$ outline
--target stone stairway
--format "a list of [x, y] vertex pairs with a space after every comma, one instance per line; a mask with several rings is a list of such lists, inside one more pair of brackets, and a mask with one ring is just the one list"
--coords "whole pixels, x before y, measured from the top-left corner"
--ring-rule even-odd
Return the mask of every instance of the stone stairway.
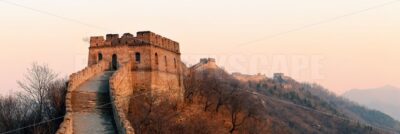
[[109, 80], [113, 73], [112, 71], [106, 71], [90, 79], [81, 85], [77, 89], [72, 92], [72, 96], [73, 122], [73, 130], [74, 134], [112, 134], [117, 133], [110, 102], [109, 91]]

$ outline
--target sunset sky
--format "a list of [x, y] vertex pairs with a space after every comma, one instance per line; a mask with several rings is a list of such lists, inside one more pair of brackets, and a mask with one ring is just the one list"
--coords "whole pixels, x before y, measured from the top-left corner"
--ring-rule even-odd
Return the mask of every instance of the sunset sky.
[[300, 81], [316, 82], [336, 93], [340, 94], [352, 88], [368, 88], [389, 85], [400, 87], [400, 0], [333, 0], [329, 1], [313, 0], [201, 0], [194, 1], [188, 0], [143, 0], [139, 1], [123, 0], [114, 1], [104, 0], [91, 1], [87, 0], [80, 1], [28, 0], [1, 0], [0, 5], [0, 51], [0, 87], [1, 95], [20, 90], [15, 82], [22, 78], [24, 73], [31, 63], [35, 62], [47, 64], [62, 76], [66, 76], [83, 68], [86, 64], [88, 49], [88, 37], [113, 33], [121, 34], [129, 32], [134, 34], [138, 31], [149, 30], [179, 42], [184, 62], [188, 64], [194, 64], [202, 57], [215, 57], [219, 65], [223, 66], [228, 72], [239, 72], [252, 74], [261, 73], [271, 77], [273, 72], [282, 72]]

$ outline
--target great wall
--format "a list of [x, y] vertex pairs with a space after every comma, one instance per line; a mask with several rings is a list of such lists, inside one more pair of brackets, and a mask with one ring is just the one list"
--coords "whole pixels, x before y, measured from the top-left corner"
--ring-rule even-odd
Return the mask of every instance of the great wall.
[[116, 34], [108, 34], [105, 39], [101, 36], [91, 37], [89, 51], [88, 67], [70, 76], [66, 98], [66, 114], [57, 134], [101, 133], [109, 133], [134, 134], [134, 129], [129, 121], [130, 114], [133, 109], [129, 106], [134, 97], [138, 95], [137, 91], [145, 91], [144, 93], [152, 94], [161, 93], [170, 99], [179, 101], [183, 99], [183, 69], [180, 58], [179, 43], [148, 31], [138, 32], [136, 37], [126, 32], [121, 38]]

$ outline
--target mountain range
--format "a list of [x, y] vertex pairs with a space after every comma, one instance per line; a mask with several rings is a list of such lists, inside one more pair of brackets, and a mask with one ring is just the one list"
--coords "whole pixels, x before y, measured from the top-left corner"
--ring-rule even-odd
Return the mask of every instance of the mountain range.
[[271, 78], [261, 74], [251, 75], [236, 73], [230, 74], [216, 64], [214, 60], [208, 60], [195, 65], [188, 69], [188, 74], [185, 81], [186, 91], [185, 89], [186, 103], [184, 109], [191, 109], [181, 113], [186, 114], [190, 113], [186, 120], [196, 120], [189, 117], [204, 117], [202, 124], [208, 124], [211, 126], [201, 126], [202, 130], [208, 128], [212, 132], [224, 132], [231, 130], [230, 132], [249, 133], [320, 133], [341, 133], [364, 134], [400, 133], [400, 123], [388, 115], [377, 110], [370, 109], [335, 94], [320, 85], [308, 83], [301, 83], [281, 73], [277, 73]]
[[354, 89], [350, 90], [342, 95], [344, 97], [350, 100], [365, 106], [369, 108], [379, 110], [391, 116], [397, 120], [400, 120], [400, 88], [388, 85], [389, 86], [377, 87], [379, 88], [363, 89]]

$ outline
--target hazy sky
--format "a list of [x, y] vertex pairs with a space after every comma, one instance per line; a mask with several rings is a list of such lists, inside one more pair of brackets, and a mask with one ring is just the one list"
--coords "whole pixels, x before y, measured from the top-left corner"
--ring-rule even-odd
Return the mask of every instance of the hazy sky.
[[389, 0], [332, 0], [328, 1], [316, 0], [201, 0], [194, 1], [186, 0], [143, 0], [139, 1], [123, 0], [112, 1], [106, 0], [57, 1], [53, 0], [8, 0], [13, 3], [0, 0], [0, 51], [0, 75], [0, 90], [3, 94], [19, 90], [15, 81], [22, 78], [23, 74], [32, 62], [46, 63], [63, 77], [82, 68], [86, 65], [88, 46], [87, 38], [90, 36], [129, 32], [134, 33], [141, 30], [150, 30], [180, 42], [182, 57], [187, 64], [195, 64], [199, 58], [208, 56], [217, 58], [218, 63], [232, 73], [236, 71], [254, 74], [258, 72], [271, 76], [272, 72], [283, 72], [301, 81], [317, 82], [337, 93], [341, 93], [352, 88], [362, 88], [377, 87], [389, 84], [400, 87], [400, 1], [388, 4]]

